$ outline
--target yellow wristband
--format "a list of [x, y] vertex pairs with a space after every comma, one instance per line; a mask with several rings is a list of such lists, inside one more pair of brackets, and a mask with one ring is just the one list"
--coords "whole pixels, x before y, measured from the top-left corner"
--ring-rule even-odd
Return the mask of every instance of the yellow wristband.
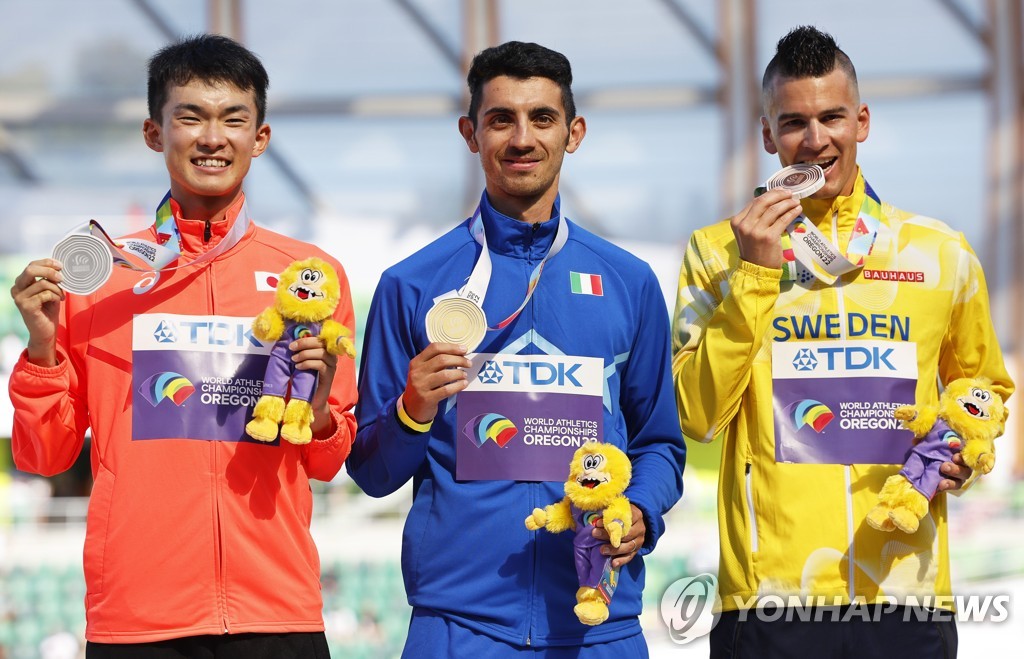
[[433, 420], [426, 423], [421, 423], [416, 421], [410, 417], [404, 408], [403, 397], [401, 394], [398, 398], [396, 407], [398, 419], [402, 425], [415, 432], [424, 433], [430, 430]]

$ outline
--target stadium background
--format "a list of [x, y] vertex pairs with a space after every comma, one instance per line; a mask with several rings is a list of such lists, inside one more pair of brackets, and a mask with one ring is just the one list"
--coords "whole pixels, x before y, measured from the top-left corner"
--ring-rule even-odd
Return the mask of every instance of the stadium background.
[[[319, 244], [339, 258], [349, 273], [359, 316], [363, 316], [380, 272], [468, 214], [483, 185], [478, 165], [457, 135], [456, 119], [466, 105], [464, 71], [469, 58], [483, 47], [511, 39], [535, 41], [564, 52], [573, 64], [577, 105], [590, 130], [581, 150], [565, 161], [562, 195], [572, 218], [650, 261], [671, 306], [683, 247], [692, 229], [729, 214], [777, 165], [759, 146], [758, 78], [783, 33], [797, 24], [813, 24], [832, 33], [857, 65], [863, 98], [872, 109], [872, 131], [859, 160], [882, 197], [904, 208], [940, 218], [965, 233], [986, 266], [997, 329], [1019, 383], [1024, 295], [1024, 56], [1022, 0], [863, 0], [855, 4], [789, 0], [296, 0], [0, 0], [0, 274], [4, 291], [29, 259], [42, 257], [67, 229], [93, 216], [117, 235], [144, 225], [167, 186], [163, 162], [144, 147], [139, 129], [145, 114], [145, 61], [154, 50], [180, 34], [215, 30], [238, 38], [261, 56], [271, 76], [268, 120], [274, 129], [271, 150], [253, 165], [246, 191], [258, 222]], [[84, 624], [81, 554], [89, 481], [87, 457], [67, 473], [47, 480], [18, 472], [9, 462], [10, 405], [0, 395], [0, 657], [80, 657]], [[410, 502], [410, 487], [379, 501], [361, 494], [344, 474], [328, 484], [316, 483], [314, 531], [322, 557], [325, 618], [334, 657], [397, 657], [408, 618], [398, 563], [401, 525]], [[961, 624], [961, 658], [1001, 655], [1024, 642], [1024, 453], [1017, 423], [1024, 409], [1018, 395], [994, 474], [950, 506], [954, 580], [958, 593], [1012, 595], [1009, 622]], [[668, 516], [669, 532], [650, 558], [643, 623], [655, 657], [706, 656], [706, 642], [673, 646], [659, 615], [660, 597], [671, 580], [716, 569], [715, 486], [717, 447], [691, 446], [683, 499]], [[4, 384], [25, 339], [17, 313], [6, 294], [0, 298], [0, 384]], [[361, 528], [355, 551], [351, 529]]]

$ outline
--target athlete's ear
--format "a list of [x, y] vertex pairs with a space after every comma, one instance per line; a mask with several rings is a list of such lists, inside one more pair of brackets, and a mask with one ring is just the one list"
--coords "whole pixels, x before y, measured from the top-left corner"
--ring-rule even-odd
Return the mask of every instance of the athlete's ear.
[[566, 148], [566, 152], [573, 153], [578, 149], [586, 133], [586, 122], [583, 116], [576, 116], [570, 123]]
[[472, 153], [479, 153], [479, 148], [475, 138], [475, 127], [471, 119], [467, 116], [463, 116], [459, 118], [458, 123], [459, 130], [461, 134], [466, 142], [468, 147]]
[[861, 104], [858, 109], [857, 120], [857, 132], [856, 141], [860, 143], [864, 142], [868, 136], [870, 128], [870, 112], [867, 104]]
[[149, 148], [157, 152], [163, 152], [162, 135], [162, 129], [159, 123], [150, 118], [144, 120], [142, 130], [145, 142]]
[[271, 131], [269, 124], [263, 123], [257, 130], [256, 138], [253, 145], [252, 153], [252, 157], [258, 157], [265, 151], [268, 146], [270, 141]]
[[766, 116], [761, 117], [762, 132], [763, 146], [766, 152], [773, 155], [777, 154], [778, 150], [774, 142], [769, 122]]

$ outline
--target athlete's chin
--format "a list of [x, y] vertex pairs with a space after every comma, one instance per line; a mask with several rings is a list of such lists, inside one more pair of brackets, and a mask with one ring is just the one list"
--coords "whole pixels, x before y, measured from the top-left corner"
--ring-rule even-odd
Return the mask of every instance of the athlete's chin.
[[194, 182], [188, 186], [191, 193], [198, 196], [213, 198], [223, 197], [231, 195], [238, 189], [240, 182], [233, 179], [226, 179], [214, 181], [206, 180]]
[[536, 197], [544, 194], [552, 187], [553, 181], [539, 181], [534, 177], [505, 177], [502, 182], [501, 187], [506, 194], [516, 197]]

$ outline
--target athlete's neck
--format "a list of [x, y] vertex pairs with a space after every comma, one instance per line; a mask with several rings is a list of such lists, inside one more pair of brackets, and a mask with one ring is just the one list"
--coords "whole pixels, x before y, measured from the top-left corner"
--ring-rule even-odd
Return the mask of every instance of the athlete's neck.
[[215, 223], [226, 220], [228, 211], [233, 207], [242, 195], [241, 186], [231, 193], [220, 196], [203, 196], [185, 193], [180, 196], [172, 190], [172, 197], [179, 207], [182, 219]]
[[557, 186], [553, 186], [540, 195], [536, 196], [513, 196], [505, 194], [500, 191], [494, 192], [489, 185], [487, 191], [488, 200], [493, 208], [500, 213], [511, 218], [532, 224], [546, 222], [552, 218], [555, 200], [558, 194]]

